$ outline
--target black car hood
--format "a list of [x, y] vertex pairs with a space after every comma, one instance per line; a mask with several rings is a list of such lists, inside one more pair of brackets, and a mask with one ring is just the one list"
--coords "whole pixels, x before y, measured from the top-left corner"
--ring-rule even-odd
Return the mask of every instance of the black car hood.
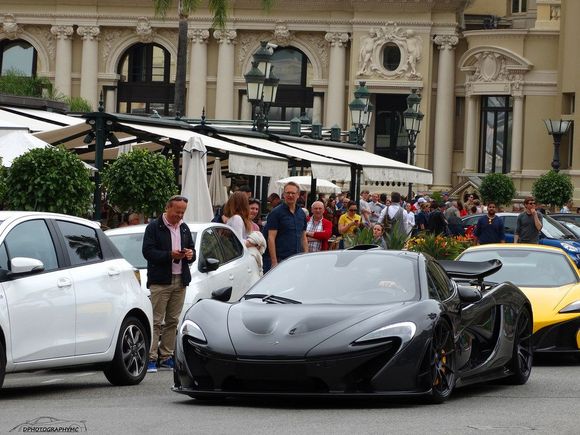
[[249, 300], [232, 306], [228, 315], [228, 330], [235, 350], [238, 357], [250, 357], [293, 358], [304, 358], [311, 349], [336, 334], [358, 323], [385, 311], [390, 311], [403, 304], [381, 305], [327, 305], [269, 304]]

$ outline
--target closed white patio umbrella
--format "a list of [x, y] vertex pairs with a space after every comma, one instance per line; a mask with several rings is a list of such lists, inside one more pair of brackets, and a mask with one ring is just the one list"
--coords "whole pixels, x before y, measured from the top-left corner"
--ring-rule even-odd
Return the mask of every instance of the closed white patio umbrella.
[[181, 195], [185, 196], [189, 200], [184, 218], [184, 222], [208, 222], [213, 218], [212, 207], [207, 180], [207, 171], [206, 148], [197, 136], [192, 136], [187, 141], [184, 146], [182, 154], [182, 188]]
[[220, 158], [216, 157], [213, 163], [209, 183], [209, 189], [211, 200], [213, 206], [223, 206], [228, 199], [227, 194], [226, 186], [224, 185], [224, 181], [221, 170], [221, 163]]

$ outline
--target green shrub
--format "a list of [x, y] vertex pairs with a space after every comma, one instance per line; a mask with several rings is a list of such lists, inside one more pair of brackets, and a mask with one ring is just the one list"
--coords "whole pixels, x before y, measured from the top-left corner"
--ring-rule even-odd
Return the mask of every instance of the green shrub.
[[498, 206], [511, 204], [516, 192], [515, 186], [512, 179], [505, 174], [496, 173], [492, 173], [485, 176], [482, 181], [479, 191], [483, 201], [485, 203], [492, 201]]
[[52, 85], [49, 79], [44, 77], [33, 77], [27, 76], [15, 70], [9, 70], [0, 76], [0, 93], [11, 95], [35, 97], [41, 98], [44, 97], [43, 90], [44, 90], [50, 94], [52, 91]]
[[532, 194], [539, 204], [548, 204], [552, 206], [561, 207], [573, 197], [574, 187], [569, 176], [553, 170], [551, 170], [540, 177], [533, 183], [532, 190]]
[[88, 216], [91, 211], [94, 193], [94, 185], [90, 180], [89, 172], [78, 156], [62, 148], [54, 147], [47, 147], [34, 149], [15, 159], [8, 173], [6, 180], [7, 193], [6, 198], [9, 207], [14, 210], [44, 211], [61, 213], [79, 216]]
[[152, 153], [145, 149], [137, 149], [121, 155], [113, 162], [107, 165], [104, 170], [102, 179], [110, 204], [122, 211], [136, 212], [151, 216], [163, 211], [168, 198], [177, 193], [177, 188], [175, 184], [175, 177], [172, 162], [159, 153]]

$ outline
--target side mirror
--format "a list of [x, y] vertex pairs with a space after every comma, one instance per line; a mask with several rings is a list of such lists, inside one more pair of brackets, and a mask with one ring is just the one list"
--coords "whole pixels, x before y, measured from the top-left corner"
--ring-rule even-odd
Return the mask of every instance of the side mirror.
[[230, 286], [228, 287], [224, 287], [213, 291], [211, 294], [212, 299], [213, 299], [224, 302], [228, 302], [230, 300], [232, 292], [232, 287]]
[[217, 270], [219, 268], [220, 264], [219, 260], [218, 260], [214, 258], [208, 258], [206, 259], [205, 259], [201, 268], [201, 271], [205, 273]]
[[458, 285], [458, 293], [461, 303], [473, 303], [479, 301], [482, 297], [481, 293], [478, 289], [471, 287], [464, 286]]
[[42, 261], [33, 258], [23, 257], [16, 257], [11, 260], [10, 266], [11, 270], [8, 274], [9, 278], [17, 277], [28, 274], [38, 273], [44, 271], [44, 266]]

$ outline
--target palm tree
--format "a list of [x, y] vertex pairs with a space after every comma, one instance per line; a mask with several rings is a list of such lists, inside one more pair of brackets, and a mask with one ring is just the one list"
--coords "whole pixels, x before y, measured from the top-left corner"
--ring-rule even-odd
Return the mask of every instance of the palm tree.
[[[185, 113], [185, 87], [187, 63], [187, 40], [188, 20], [189, 14], [195, 11], [201, 2], [201, 0], [176, 0], [178, 9], [179, 27], [176, 66], [174, 108], [176, 115]], [[227, 19], [227, 15], [229, 7], [229, 0], [209, 0], [209, 9], [213, 16], [213, 25], [215, 28], [224, 29]], [[173, 0], [153, 0], [156, 16], [165, 16], [173, 3]], [[261, 0], [262, 6], [265, 10], [269, 10], [274, 2], [274, 0]]]

